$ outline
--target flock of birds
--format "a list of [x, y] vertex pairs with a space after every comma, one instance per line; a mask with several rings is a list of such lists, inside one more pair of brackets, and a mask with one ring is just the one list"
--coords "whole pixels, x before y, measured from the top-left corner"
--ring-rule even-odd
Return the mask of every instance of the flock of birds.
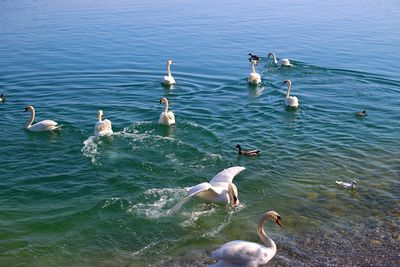
[[[276, 245], [272, 239], [270, 239], [264, 230], [264, 225], [268, 220], [272, 220], [281, 227], [281, 217], [276, 211], [267, 211], [261, 218], [257, 226], [257, 232], [264, 245], [252, 242], [237, 240], [229, 242], [223, 245], [218, 249], [212, 252], [212, 258], [217, 262], [211, 266], [255, 266], [264, 265], [273, 258], [277, 250]], [[210, 202], [230, 204], [235, 206], [239, 204], [238, 194], [238, 190], [236, 186], [233, 182], [233, 178], [246, 168], [240, 166], [236, 166], [225, 169], [212, 178], [209, 182], [205, 182], [191, 187], [186, 196], [176, 204], [171, 210], [172, 214], [176, 213], [191, 197], [195, 196]], [[52, 120], [44, 120], [33, 124], [35, 117], [35, 111], [34, 107], [30, 105], [25, 108], [25, 112], [30, 112], [31, 116], [26, 126], [26, 129], [34, 132], [58, 130], [62, 126]], [[113, 134], [112, 125], [111, 121], [107, 119], [102, 119], [104, 114], [102, 110], [98, 110], [98, 114], [97, 121], [94, 128], [94, 135], [97, 137], [109, 136]], [[165, 110], [160, 114], [158, 123], [164, 125], [171, 125], [175, 124], [175, 116], [173, 112], [169, 110], [168, 102], [167, 98], [163, 97], [160, 100], [160, 104], [165, 104]], [[261, 75], [255, 71], [255, 67], [260, 59], [260, 57], [249, 53], [249, 60], [251, 64], [251, 72], [248, 80], [250, 84], [256, 85], [261, 83]], [[285, 103], [288, 108], [299, 108], [299, 102], [298, 97], [290, 95], [292, 81], [286, 80], [282, 83], [287, 85], [287, 91], [285, 99]], [[164, 75], [163, 84], [167, 86], [177, 84], [171, 73], [171, 65], [174, 64], [172, 60], [167, 60], [167, 76]], [[268, 58], [272, 57], [274, 64], [279, 67], [293, 67], [289, 59], [277, 59], [274, 53], [268, 53]], [[236, 147], [240, 155], [251, 156], [256, 156], [262, 151], [258, 150], [243, 150], [239, 143]], [[336, 181], [337, 185], [347, 189], [355, 189], [357, 183], [354, 179], [351, 183]], [[356, 117], [366, 117], [366, 110], [356, 113]], [[7, 97], [2, 93], [0, 96], [0, 103], [4, 103]]]

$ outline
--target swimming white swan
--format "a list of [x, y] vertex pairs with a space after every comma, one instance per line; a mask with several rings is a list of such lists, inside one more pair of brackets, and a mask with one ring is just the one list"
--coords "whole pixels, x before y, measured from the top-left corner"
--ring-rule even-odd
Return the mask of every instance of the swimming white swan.
[[246, 168], [237, 166], [228, 168], [222, 171], [212, 178], [210, 182], [205, 182], [192, 187], [189, 191], [186, 197], [177, 203], [171, 210], [172, 214], [173, 213], [177, 212], [185, 202], [189, 200], [193, 196], [197, 196], [208, 201], [213, 202], [230, 204], [237, 205], [239, 204], [238, 193], [237, 188], [232, 182], [233, 178], [238, 174]]
[[62, 125], [56, 126], [59, 124], [58, 123], [52, 120], [44, 120], [32, 125], [33, 122], [35, 118], [35, 110], [33, 106], [27, 106], [24, 111], [26, 112], [29, 111], [31, 112], [31, 117], [27, 124], [26, 129], [30, 130], [31, 131], [50, 131], [55, 130], [61, 127]]
[[257, 64], [257, 61], [253, 60], [251, 62], [252, 68], [252, 72], [250, 74], [249, 80], [248, 78], [249, 83], [253, 84], [257, 84], [261, 83], [261, 78], [260, 74], [255, 71], [255, 64]]
[[175, 81], [171, 74], [171, 67], [169, 67], [173, 64], [174, 64], [172, 60], [168, 60], [167, 62], [167, 66], [168, 74], [167, 76], [164, 76], [164, 79], [163, 84], [166, 85], [172, 85], [177, 83]]
[[269, 238], [263, 228], [263, 225], [270, 219], [274, 221], [281, 227], [281, 217], [276, 211], [267, 211], [260, 220], [257, 226], [257, 233], [265, 245], [262, 245], [257, 243], [240, 240], [231, 241], [223, 245], [218, 249], [212, 252], [212, 258], [217, 261], [217, 263], [209, 266], [217, 267], [218, 266], [228, 266], [232, 267], [237, 266], [263, 266], [269, 262], [273, 258], [276, 253], [277, 248], [273, 240]]
[[165, 103], [165, 108], [164, 112], [161, 113], [159, 119], [159, 124], [168, 125], [175, 124], [175, 117], [173, 112], [172, 111], [168, 111], [168, 100], [164, 97], [163, 96], [160, 100], [160, 104]]
[[290, 80], [286, 80], [282, 83], [285, 84], [287, 84], [287, 92], [286, 96], [285, 101], [286, 106], [292, 108], [298, 108], [299, 104], [298, 98], [295, 96], [290, 96], [291, 86], [291, 82]]
[[353, 179], [351, 183], [348, 183], [340, 181], [336, 181], [336, 185], [337, 184], [342, 187], [346, 189], [355, 189], [357, 184], [358, 183], [354, 180]]
[[271, 55], [275, 64], [275, 65], [279, 66], [290, 67], [294, 66], [290, 63], [289, 59], [286, 58], [277, 60], [277, 59], [274, 53], [273, 52], [269, 52], [271, 53], [268, 53], [268, 59]]
[[100, 110], [98, 112], [98, 121], [95, 125], [94, 135], [97, 137], [106, 136], [111, 135], [113, 132], [112, 128], [111, 121], [107, 119], [103, 120], [103, 112], [104, 111]]

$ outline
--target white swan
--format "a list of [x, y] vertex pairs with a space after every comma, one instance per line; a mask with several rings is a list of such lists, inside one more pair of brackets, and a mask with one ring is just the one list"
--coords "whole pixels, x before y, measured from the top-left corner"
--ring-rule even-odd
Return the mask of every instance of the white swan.
[[250, 74], [249, 80], [248, 78], [249, 83], [253, 84], [257, 84], [261, 83], [261, 78], [260, 74], [255, 71], [255, 64], [257, 64], [257, 61], [253, 60], [251, 61], [252, 71]]
[[358, 183], [354, 180], [353, 179], [351, 183], [348, 183], [340, 181], [336, 181], [336, 185], [337, 184], [342, 187], [346, 189], [355, 189], [357, 184]]
[[170, 66], [173, 64], [174, 64], [172, 60], [168, 60], [167, 62], [167, 66], [168, 74], [167, 76], [164, 76], [164, 79], [163, 84], [166, 85], [171, 85], [176, 84], [175, 80], [171, 74], [171, 70]]
[[285, 101], [286, 106], [290, 108], [298, 108], [299, 104], [298, 98], [295, 96], [290, 96], [291, 86], [291, 82], [290, 80], [286, 80], [282, 83], [285, 84], [287, 84], [287, 91]]
[[289, 59], [286, 58], [277, 60], [277, 59], [274, 53], [273, 52], [269, 52], [271, 53], [268, 53], [268, 59], [271, 55], [275, 64], [275, 65], [279, 66], [290, 67], [294, 66], [290, 63]]
[[100, 110], [98, 112], [98, 121], [95, 125], [94, 135], [97, 137], [106, 136], [113, 134], [112, 125], [111, 126], [111, 121], [107, 119], [103, 120], [103, 112], [104, 111]]
[[189, 191], [186, 197], [177, 203], [171, 210], [172, 214], [173, 213], [177, 212], [185, 202], [189, 200], [193, 196], [197, 196], [208, 201], [213, 202], [230, 204], [237, 205], [239, 204], [238, 193], [237, 188], [232, 182], [233, 178], [238, 174], [246, 168], [237, 166], [228, 168], [222, 171], [212, 178], [210, 182], [205, 182], [192, 187]]
[[160, 104], [165, 103], [165, 108], [164, 112], [161, 113], [159, 119], [159, 124], [168, 125], [175, 124], [175, 117], [173, 112], [172, 111], [168, 111], [168, 100], [164, 97], [163, 96], [160, 100]]
[[212, 257], [217, 263], [208, 266], [218, 267], [216, 266], [231, 266], [229, 267], [238, 266], [263, 266], [269, 262], [273, 258], [276, 253], [277, 248], [273, 240], [269, 238], [263, 228], [263, 225], [270, 219], [275, 221], [281, 227], [281, 217], [276, 211], [267, 211], [260, 220], [257, 226], [257, 233], [265, 245], [241, 240], [237, 240], [229, 242], [223, 245], [218, 249], [212, 252]]
[[27, 106], [24, 111], [26, 112], [29, 111], [31, 112], [31, 117], [27, 124], [26, 129], [30, 130], [31, 131], [50, 131], [55, 130], [61, 127], [62, 125], [56, 126], [59, 124], [58, 123], [52, 120], [44, 120], [32, 125], [33, 122], [35, 118], [35, 110], [33, 106]]

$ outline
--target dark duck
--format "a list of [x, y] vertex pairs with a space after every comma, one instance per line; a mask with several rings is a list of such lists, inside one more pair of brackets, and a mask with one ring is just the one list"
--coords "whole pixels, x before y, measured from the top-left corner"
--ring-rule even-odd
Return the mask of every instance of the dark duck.
[[261, 60], [260, 59], [260, 57], [256, 55], [252, 55], [252, 53], [250, 53], [248, 54], [249, 58], [248, 57], [250, 63], [252, 60], [257, 61]]
[[357, 112], [356, 115], [358, 117], [365, 117], [366, 115], [366, 110], [365, 110], [361, 112]]
[[237, 146], [235, 147], [239, 149], [238, 153], [241, 155], [251, 156], [255, 156], [259, 154], [262, 151], [258, 150], [242, 150], [241, 146], [238, 144], [239, 145], [235, 145]]

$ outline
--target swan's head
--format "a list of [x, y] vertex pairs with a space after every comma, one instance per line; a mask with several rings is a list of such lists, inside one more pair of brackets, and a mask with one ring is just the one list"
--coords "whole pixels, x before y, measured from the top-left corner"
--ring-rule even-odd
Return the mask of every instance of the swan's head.
[[101, 120], [103, 117], [103, 111], [102, 110], [98, 110], [98, 118]]
[[275, 221], [275, 223], [282, 227], [281, 221], [281, 217], [277, 212], [273, 211], [268, 211], [268, 212], [264, 214], [263, 219], [267, 219], [269, 218]]
[[355, 188], [357, 184], [358, 183], [354, 180], [353, 179], [351, 184], [352, 188]]
[[268, 53], [268, 58], [271, 56], [275, 57], [275, 54], [273, 52], [269, 52], [271, 53]]
[[286, 84], [291, 85], [291, 81], [289, 80], [285, 80], [283, 83], [284, 86]]
[[168, 103], [168, 100], [164, 97], [163, 96], [160, 100], [160, 104], [164, 103]]
[[0, 94], [0, 98], [4, 98], [4, 94]]
[[171, 60], [168, 60], [167, 63], [167, 65], [171, 65], [175, 63]]
[[232, 205], [237, 206], [239, 204], [238, 193], [237, 187], [232, 183], [231, 182], [228, 186], [228, 191], [230, 202]]
[[241, 147], [239, 144], [238, 144], [237, 143], [236, 148], [238, 148], [240, 151]]
[[34, 110], [33, 106], [28, 106], [24, 108], [24, 112], [26, 112]]

